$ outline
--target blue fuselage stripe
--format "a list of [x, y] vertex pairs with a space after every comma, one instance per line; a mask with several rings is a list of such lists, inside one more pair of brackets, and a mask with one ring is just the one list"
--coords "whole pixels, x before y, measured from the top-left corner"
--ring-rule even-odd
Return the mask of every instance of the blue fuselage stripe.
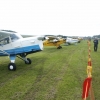
[[[34, 45], [30, 46], [19, 48], [7, 50], [4, 51], [9, 54], [11, 55], [15, 54], [13, 55], [25, 52], [30, 52], [34, 51], [32, 52], [39, 51], [41, 50], [39, 46], [40, 45]], [[0, 51], [0, 55], [3, 56], [4, 55], [8, 55], [4, 53], [4, 52]]]

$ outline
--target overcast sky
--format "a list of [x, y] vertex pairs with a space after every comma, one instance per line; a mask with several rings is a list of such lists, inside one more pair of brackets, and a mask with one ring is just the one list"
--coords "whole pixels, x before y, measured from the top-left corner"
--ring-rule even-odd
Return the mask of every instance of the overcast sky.
[[0, 29], [4, 29], [16, 31], [16, 32], [20, 32], [22, 34], [43, 35], [48, 34], [62, 35], [71, 36], [88, 36], [99, 35], [100, 33], [100, 0], [0, 0]]

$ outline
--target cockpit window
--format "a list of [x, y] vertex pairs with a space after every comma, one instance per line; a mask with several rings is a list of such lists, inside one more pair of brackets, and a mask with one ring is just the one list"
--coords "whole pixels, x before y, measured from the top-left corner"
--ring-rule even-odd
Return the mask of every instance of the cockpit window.
[[15, 34], [10, 34], [11, 40], [12, 41], [18, 40], [20, 38]]

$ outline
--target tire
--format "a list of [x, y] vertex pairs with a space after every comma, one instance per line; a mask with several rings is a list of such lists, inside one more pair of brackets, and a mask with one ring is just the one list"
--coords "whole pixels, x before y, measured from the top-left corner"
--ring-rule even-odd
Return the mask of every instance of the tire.
[[16, 69], [16, 67], [15, 63], [9, 63], [8, 68], [8, 70], [13, 71], [17, 70]]
[[63, 46], [60, 46], [60, 50], [62, 47]]
[[60, 47], [57, 47], [57, 49], [60, 49]]
[[31, 61], [28, 57], [26, 62], [25, 60], [25, 64], [31, 64]]
[[63, 47], [60, 46], [58, 47], [57, 48], [57, 49], [61, 49]]

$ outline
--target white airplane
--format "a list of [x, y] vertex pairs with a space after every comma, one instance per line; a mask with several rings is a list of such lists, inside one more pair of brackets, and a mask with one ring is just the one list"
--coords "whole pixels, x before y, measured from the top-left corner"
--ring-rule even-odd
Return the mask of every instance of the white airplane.
[[24, 38], [18, 33], [14, 31], [8, 30], [0, 30], [0, 56], [9, 56], [10, 60], [10, 62], [8, 66], [8, 69], [12, 71], [15, 71], [16, 69], [15, 58], [17, 57], [25, 61], [25, 64], [31, 64], [31, 60], [28, 58], [25, 57], [29, 54], [38, 52], [43, 50], [43, 43], [42, 38], [44, 37], [39, 37], [39, 36]]
[[66, 42], [67, 45], [74, 44], [76, 44], [80, 41], [78, 39], [74, 39], [69, 37], [67, 37]]

